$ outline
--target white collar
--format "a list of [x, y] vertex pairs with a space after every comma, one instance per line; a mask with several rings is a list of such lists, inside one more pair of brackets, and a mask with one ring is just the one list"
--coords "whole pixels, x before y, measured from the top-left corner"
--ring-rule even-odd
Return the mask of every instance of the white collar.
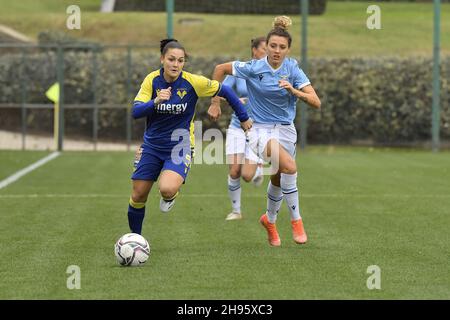
[[270, 64], [268, 61], [268, 56], [266, 56], [265, 59], [266, 64], [267, 64], [273, 73], [277, 72], [282, 66], [284, 62], [284, 59], [283, 61], [277, 69], [274, 69]]

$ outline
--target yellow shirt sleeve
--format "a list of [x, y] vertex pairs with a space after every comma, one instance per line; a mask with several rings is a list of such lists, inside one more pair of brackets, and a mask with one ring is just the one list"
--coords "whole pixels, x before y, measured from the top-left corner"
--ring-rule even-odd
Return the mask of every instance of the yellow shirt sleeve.
[[194, 89], [198, 97], [211, 97], [217, 94], [220, 89], [220, 83], [215, 80], [211, 80], [203, 76], [192, 74], [187, 72], [183, 72], [183, 77], [190, 82]]
[[135, 101], [147, 102], [151, 99], [153, 91], [152, 84], [154, 78], [159, 74], [159, 70], [154, 72], [153, 72], [148, 75], [147, 76], [142, 83], [139, 91], [134, 100]]

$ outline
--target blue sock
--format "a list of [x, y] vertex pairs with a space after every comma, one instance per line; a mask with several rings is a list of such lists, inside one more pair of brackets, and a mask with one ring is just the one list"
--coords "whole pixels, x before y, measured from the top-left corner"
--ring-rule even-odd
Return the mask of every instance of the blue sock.
[[139, 234], [141, 234], [142, 230], [142, 226], [145, 214], [145, 202], [143, 203], [134, 202], [130, 197], [130, 200], [128, 208], [128, 219], [129, 225], [131, 232]]

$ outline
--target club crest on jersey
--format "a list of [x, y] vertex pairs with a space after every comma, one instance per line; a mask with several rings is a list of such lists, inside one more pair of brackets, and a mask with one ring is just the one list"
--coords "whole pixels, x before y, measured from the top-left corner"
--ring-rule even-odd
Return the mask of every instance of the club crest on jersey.
[[184, 97], [187, 93], [186, 89], [180, 89], [182, 88], [178, 89], [177, 90], [177, 94], [180, 98], [181, 99], [185, 98]]

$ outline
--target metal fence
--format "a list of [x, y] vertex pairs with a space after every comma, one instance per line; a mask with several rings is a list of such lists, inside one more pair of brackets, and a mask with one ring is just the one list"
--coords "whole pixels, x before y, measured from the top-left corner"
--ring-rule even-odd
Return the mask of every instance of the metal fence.
[[[91, 78], [89, 79], [93, 95], [91, 103], [66, 103], [65, 94], [65, 85], [59, 85], [59, 111], [56, 116], [60, 125], [57, 134], [57, 140], [55, 144], [55, 149], [64, 150], [65, 124], [65, 114], [71, 110], [85, 110], [91, 112], [92, 120], [92, 130], [90, 140], [93, 150], [97, 150], [99, 139], [99, 112], [103, 109], [109, 109], [122, 110], [126, 115], [123, 120], [125, 129], [123, 142], [126, 146], [126, 150], [129, 150], [132, 143], [132, 129], [133, 125], [130, 113], [131, 103], [133, 97], [136, 93], [136, 85], [132, 83], [133, 53], [143, 49], [157, 49], [157, 47], [152, 45], [109, 45], [87, 44], [40, 44], [38, 45], [30, 44], [5, 43], [7, 44], [0, 44], [0, 51], [4, 57], [5, 53], [16, 54], [20, 53], [20, 61], [22, 65], [26, 64], [30, 54], [37, 51], [42, 52], [47, 52], [52, 51], [56, 53], [55, 83], [61, 84], [65, 84], [66, 80], [65, 71], [66, 71], [65, 56], [68, 51], [81, 50], [91, 53]], [[97, 95], [97, 88], [102, 80], [98, 78], [99, 53], [107, 50], [121, 50], [124, 54], [124, 59], [123, 63], [126, 71], [126, 82], [125, 87], [127, 103], [99, 103]], [[5, 112], [12, 109], [20, 109], [20, 128], [15, 128], [15, 133], [20, 132], [21, 138], [21, 149], [24, 150], [28, 149], [27, 142], [27, 137], [29, 134], [27, 117], [29, 116], [30, 110], [45, 110], [50, 111], [54, 109], [54, 104], [50, 103], [33, 103], [29, 101], [29, 93], [30, 83], [25, 72], [21, 71], [17, 79], [20, 83], [21, 87], [19, 101], [13, 102], [8, 101], [4, 102], [0, 102], [0, 111]], [[41, 93], [45, 97], [45, 91]]]

